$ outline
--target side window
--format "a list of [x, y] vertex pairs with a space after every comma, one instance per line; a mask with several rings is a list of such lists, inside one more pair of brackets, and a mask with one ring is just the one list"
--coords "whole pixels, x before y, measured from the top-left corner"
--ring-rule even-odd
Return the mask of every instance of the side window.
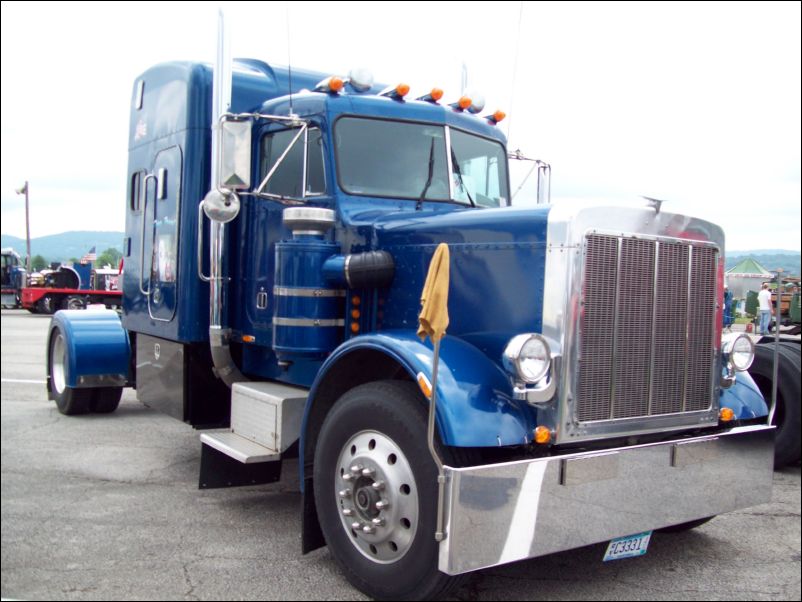
[[[285, 197], [301, 198], [303, 183], [303, 153], [304, 145], [302, 136], [292, 147], [268, 182], [263, 192], [269, 194]], [[306, 196], [325, 193], [325, 174], [323, 164], [323, 154], [321, 132], [317, 128], [308, 130], [308, 149], [306, 181]], [[264, 179], [282, 155], [297, 134], [297, 128], [268, 133], [262, 140], [261, 149], [260, 181]]]

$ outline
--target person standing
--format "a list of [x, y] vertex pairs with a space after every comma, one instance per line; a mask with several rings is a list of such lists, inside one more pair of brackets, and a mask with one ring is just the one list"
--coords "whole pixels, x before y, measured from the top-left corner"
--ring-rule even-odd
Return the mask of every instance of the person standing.
[[759, 334], [764, 335], [769, 334], [770, 317], [773, 313], [773, 309], [771, 305], [771, 294], [768, 288], [768, 284], [764, 283], [761, 290], [758, 294], [759, 314], [760, 318], [759, 327]]

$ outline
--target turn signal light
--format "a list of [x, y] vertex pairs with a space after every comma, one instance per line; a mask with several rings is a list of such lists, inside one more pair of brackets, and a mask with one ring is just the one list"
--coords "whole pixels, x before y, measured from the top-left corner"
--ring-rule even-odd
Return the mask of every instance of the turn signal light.
[[725, 407], [720, 409], [719, 417], [722, 422], [729, 422], [735, 419], [734, 411], [730, 408]]
[[252, 335], [243, 335], [242, 337], [242, 341], [246, 343], [252, 343], [256, 341], [256, 337]]
[[551, 431], [548, 427], [540, 425], [536, 427], [534, 431], [534, 439], [536, 443], [541, 444], [548, 444], [551, 440]]

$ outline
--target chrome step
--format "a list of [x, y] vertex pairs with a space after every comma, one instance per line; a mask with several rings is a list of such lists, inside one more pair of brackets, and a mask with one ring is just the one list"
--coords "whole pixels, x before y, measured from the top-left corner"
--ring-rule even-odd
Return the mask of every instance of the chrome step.
[[273, 382], [249, 382], [234, 384], [232, 388], [231, 421], [231, 431], [208, 433], [201, 434], [201, 442], [243, 463], [251, 463], [275, 461], [280, 459], [280, 454], [299, 438], [302, 416], [308, 394], [306, 389]]

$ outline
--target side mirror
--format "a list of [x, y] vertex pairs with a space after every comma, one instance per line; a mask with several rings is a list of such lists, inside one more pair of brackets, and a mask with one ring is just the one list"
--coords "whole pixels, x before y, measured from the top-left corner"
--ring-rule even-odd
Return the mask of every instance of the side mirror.
[[248, 120], [226, 120], [221, 123], [220, 134], [220, 153], [217, 187], [229, 190], [246, 190], [250, 188], [251, 153], [251, 130], [252, 122]]

